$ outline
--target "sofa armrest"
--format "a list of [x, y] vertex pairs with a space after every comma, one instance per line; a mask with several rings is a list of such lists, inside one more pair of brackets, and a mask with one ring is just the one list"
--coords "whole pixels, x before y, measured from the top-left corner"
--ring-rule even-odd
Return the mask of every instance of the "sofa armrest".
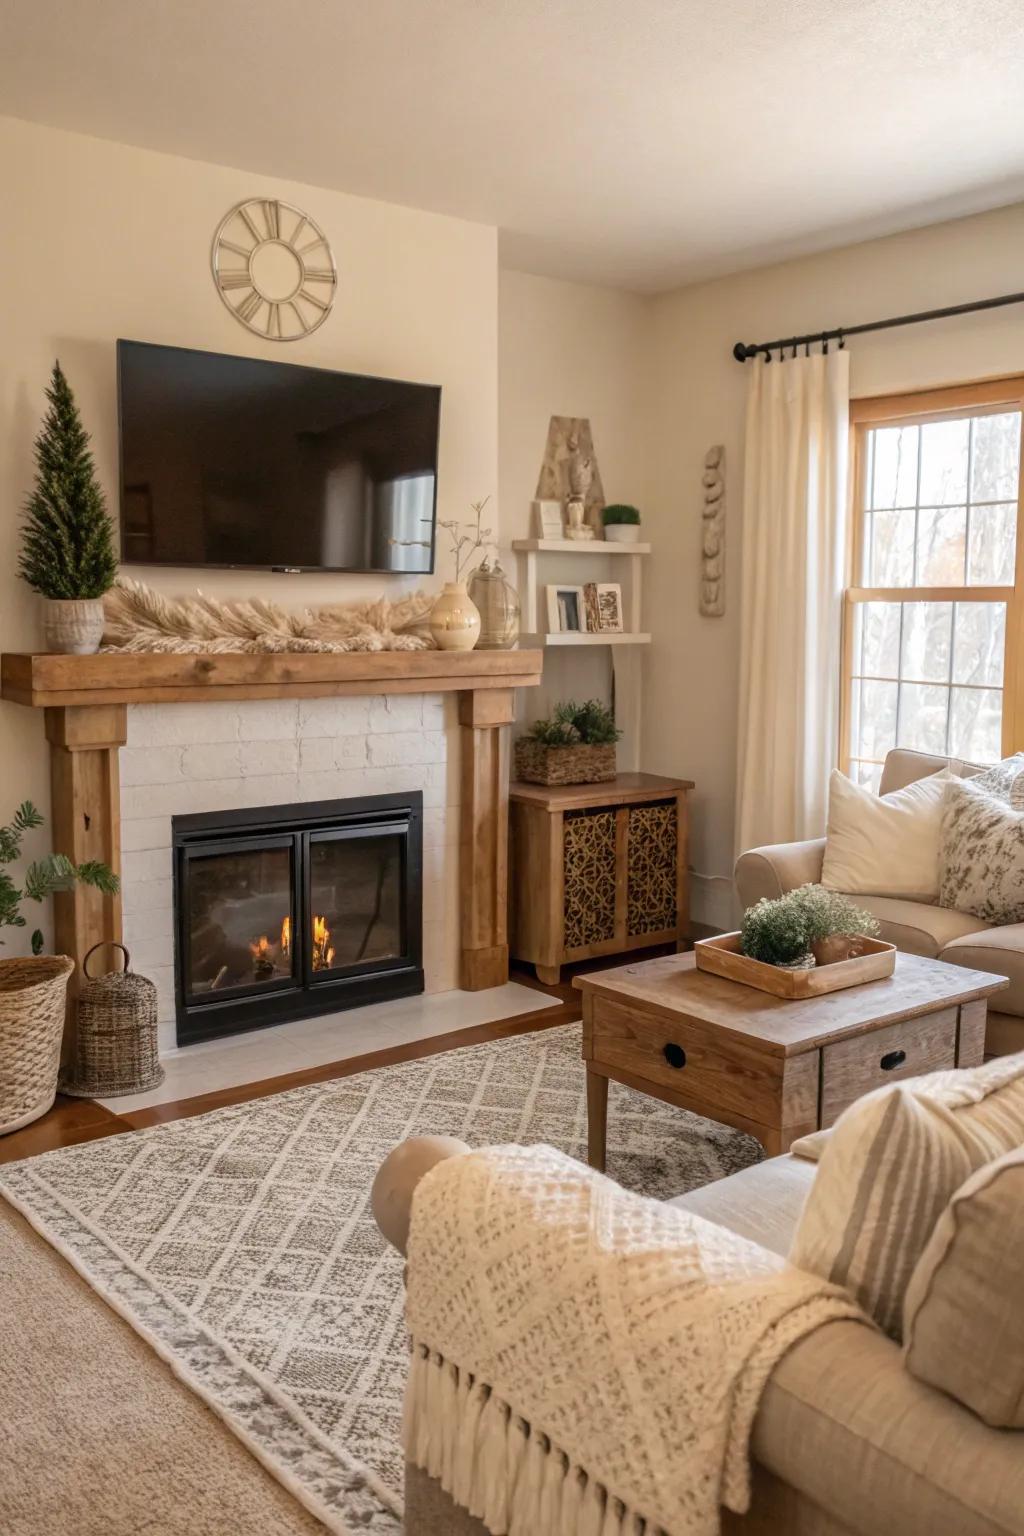
[[421, 1178], [442, 1160], [471, 1151], [467, 1144], [453, 1137], [429, 1135], [408, 1138], [393, 1149], [381, 1165], [374, 1180], [371, 1193], [371, 1209], [378, 1226], [385, 1238], [404, 1256], [406, 1252], [413, 1195]]
[[918, 1382], [905, 1370], [898, 1345], [855, 1322], [829, 1323], [795, 1345], [776, 1368], [762, 1398], [753, 1433], [752, 1451], [760, 1465], [832, 1515], [843, 1528], [864, 1536], [896, 1531], [902, 1536], [1024, 1536], [1024, 1432], [993, 1430], [956, 1401]]
[[734, 874], [740, 903], [745, 911], [763, 897], [776, 898], [804, 884], [820, 882], [825, 845], [824, 837], [804, 841], [765, 846], [745, 852], [737, 859]]

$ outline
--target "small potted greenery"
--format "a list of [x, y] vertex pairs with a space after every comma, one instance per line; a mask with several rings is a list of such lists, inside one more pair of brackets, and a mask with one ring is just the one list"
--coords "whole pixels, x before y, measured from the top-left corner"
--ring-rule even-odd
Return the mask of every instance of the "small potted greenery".
[[851, 958], [863, 951], [862, 938], [877, 938], [880, 926], [874, 916], [841, 894], [817, 884], [809, 883], [791, 892], [787, 898], [802, 913], [811, 950], [818, 965], [826, 965]]
[[743, 954], [767, 964], [788, 969], [804, 969], [816, 965], [826, 965], [850, 958], [860, 952], [862, 938], [877, 936], [878, 920], [844, 896], [815, 884], [807, 884], [775, 899], [763, 898], [745, 913], [741, 930], [740, 948]]
[[612, 504], [604, 506], [601, 513], [605, 539], [610, 542], [629, 543], [638, 542], [640, 535], [640, 512], [636, 507], [625, 504]]
[[[0, 959], [0, 1135], [15, 1130], [41, 1116], [52, 1104], [56, 1095], [65, 1012], [65, 993], [75, 963], [67, 956], [42, 955], [44, 937], [38, 928], [31, 935], [31, 957]], [[29, 800], [20, 805], [11, 822], [0, 828], [0, 927], [25, 928], [26, 920], [20, 909], [24, 898], [40, 902], [56, 892], [69, 891], [80, 881], [109, 894], [117, 892], [119, 881], [107, 865], [96, 860], [75, 865], [64, 855], [54, 853], [28, 865], [22, 890], [2, 866], [15, 862], [20, 856], [23, 835], [40, 827], [44, 819]]]
[[35, 443], [36, 483], [27, 503], [19, 574], [45, 601], [43, 616], [45, 643], [50, 651], [65, 654], [90, 654], [98, 651], [104, 628], [103, 594], [113, 585], [117, 571], [112, 529], [95, 471], [89, 444], [73, 395], [59, 362], [55, 362], [46, 395], [50, 405]]
[[612, 710], [593, 698], [581, 704], [574, 701], [562, 701], [555, 706], [549, 718], [534, 722], [526, 736], [518, 738], [515, 745], [515, 772], [517, 779], [550, 786], [569, 784], [603, 782], [614, 779], [616, 774], [616, 744], [622, 733], [616, 726]]

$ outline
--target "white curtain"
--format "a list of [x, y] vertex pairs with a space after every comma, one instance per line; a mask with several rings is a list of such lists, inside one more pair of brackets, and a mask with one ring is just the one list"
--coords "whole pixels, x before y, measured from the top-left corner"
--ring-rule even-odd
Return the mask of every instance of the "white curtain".
[[828, 776], [837, 761], [841, 612], [847, 550], [847, 479], [849, 427], [849, 358], [846, 350], [833, 350], [829, 355], [749, 363], [743, 505], [740, 694], [736, 828], [738, 851], [776, 842], [820, 836], [825, 828]]

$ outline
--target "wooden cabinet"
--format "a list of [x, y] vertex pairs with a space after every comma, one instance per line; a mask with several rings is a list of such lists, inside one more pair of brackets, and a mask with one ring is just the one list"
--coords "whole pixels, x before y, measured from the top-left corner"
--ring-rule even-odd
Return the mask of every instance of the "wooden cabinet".
[[510, 944], [513, 957], [533, 963], [542, 982], [557, 983], [563, 963], [673, 942], [686, 935], [688, 920], [687, 853], [688, 793], [693, 783], [643, 774], [623, 774], [608, 783], [549, 787], [514, 781], [510, 787]]

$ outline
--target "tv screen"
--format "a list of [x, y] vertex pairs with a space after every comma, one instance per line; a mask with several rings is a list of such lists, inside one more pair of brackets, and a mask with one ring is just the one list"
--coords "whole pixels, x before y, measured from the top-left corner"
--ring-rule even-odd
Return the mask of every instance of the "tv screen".
[[121, 496], [121, 556], [124, 563], [303, 570], [427, 573], [433, 569], [440, 388], [280, 363], [121, 340], [118, 344]]

